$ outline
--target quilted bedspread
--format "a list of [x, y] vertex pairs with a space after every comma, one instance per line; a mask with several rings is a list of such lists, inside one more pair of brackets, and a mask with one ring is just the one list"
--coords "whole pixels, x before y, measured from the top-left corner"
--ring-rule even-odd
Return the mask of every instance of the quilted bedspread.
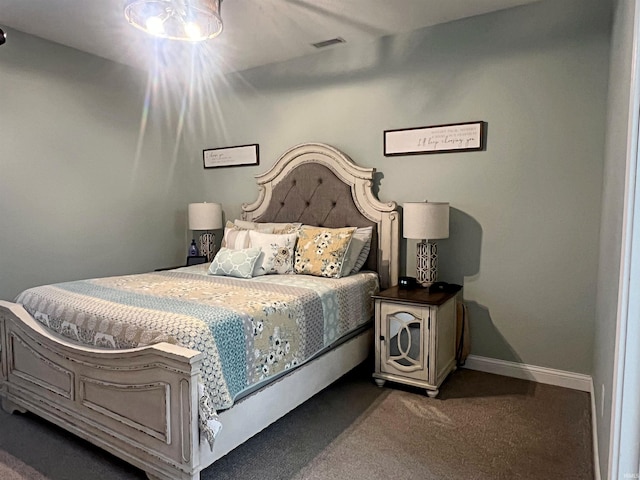
[[77, 281], [37, 287], [24, 291], [15, 299], [36, 319], [58, 333], [80, 343], [107, 348], [131, 348], [166, 341], [203, 352], [202, 381], [215, 409], [229, 408], [242, 391], [278, 373], [302, 363], [346, 333], [369, 320], [372, 315], [371, 295], [379, 289], [376, 273], [362, 273], [340, 279], [332, 279], [302, 275], [269, 275], [248, 280], [208, 275], [205, 264], [169, 271]]

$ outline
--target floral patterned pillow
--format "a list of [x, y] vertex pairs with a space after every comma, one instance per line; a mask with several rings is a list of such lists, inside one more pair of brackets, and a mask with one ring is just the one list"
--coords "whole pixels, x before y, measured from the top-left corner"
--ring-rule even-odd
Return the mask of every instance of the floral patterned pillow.
[[255, 267], [254, 275], [275, 274], [286, 274], [293, 273], [293, 265], [294, 251], [297, 237], [297, 233], [285, 234], [275, 234], [263, 233], [253, 230], [249, 232], [251, 247], [260, 247], [262, 250], [262, 254]]
[[299, 232], [297, 245], [295, 251], [295, 273], [335, 278], [340, 278], [343, 274], [344, 258], [356, 227], [351, 227], [334, 229], [304, 226]]

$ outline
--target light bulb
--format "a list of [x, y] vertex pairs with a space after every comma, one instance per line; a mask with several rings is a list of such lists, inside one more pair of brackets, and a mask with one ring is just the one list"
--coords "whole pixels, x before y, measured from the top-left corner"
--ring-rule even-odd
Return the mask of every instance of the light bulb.
[[202, 33], [200, 27], [194, 22], [187, 22], [185, 25], [185, 32], [190, 39], [196, 41], [194, 40], [198, 40], [202, 38]]
[[164, 28], [163, 21], [160, 17], [154, 16], [146, 19], [146, 27], [148, 31], [152, 34], [156, 35], [160, 35], [164, 32]]

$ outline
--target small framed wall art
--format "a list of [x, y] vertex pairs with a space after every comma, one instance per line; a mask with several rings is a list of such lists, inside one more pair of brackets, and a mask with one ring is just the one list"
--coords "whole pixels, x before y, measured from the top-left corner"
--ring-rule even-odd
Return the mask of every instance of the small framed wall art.
[[237, 166], [242, 166], [259, 165], [259, 144], [246, 145], [230, 147], [207, 149], [203, 150], [203, 156], [204, 168], [213, 168]]
[[384, 130], [384, 156], [392, 156], [443, 153], [485, 150], [486, 122], [480, 121], [403, 129]]

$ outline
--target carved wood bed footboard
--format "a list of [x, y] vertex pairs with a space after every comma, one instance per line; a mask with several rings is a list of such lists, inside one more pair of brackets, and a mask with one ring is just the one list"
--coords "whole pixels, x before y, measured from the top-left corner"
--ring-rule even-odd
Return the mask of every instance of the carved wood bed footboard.
[[202, 354], [196, 351], [166, 343], [134, 349], [113, 351], [83, 347], [66, 341], [52, 334], [30, 316], [22, 306], [0, 300], [0, 395], [3, 409], [9, 412], [28, 410], [95, 444], [147, 472], [150, 478], [195, 480], [199, 478], [198, 378]]

